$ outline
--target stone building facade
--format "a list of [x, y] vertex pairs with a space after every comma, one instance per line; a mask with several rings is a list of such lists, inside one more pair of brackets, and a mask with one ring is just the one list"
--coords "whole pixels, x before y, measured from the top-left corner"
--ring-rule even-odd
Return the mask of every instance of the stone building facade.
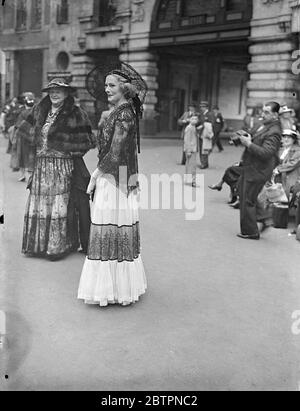
[[142, 74], [150, 88], [145, 105], [142, 129], [145, 134], [168, 136], [178, 135], [177, 119], [191, 100], [207, 100], [212, 104], [218, 104], [229, 124], [236, 128], [242, 120], [247, 109], [267, 100], [274, 99], [298, 109], [299, 91], [298, 77], [300, 70], [299, 34], [300, 28], [300, 0], [76, 0], [6, 0], [4, 8], [0, 9], [0, 48], [5, 53], [6, 67], [5, 83], [2, 89], [2, 100], [29, 89], [39, 95], [41, 86], [51, 76], [61, 74], [71, 78], [78, 89], [78, 95], [86, 109], [97, 119], [103, 107], [93, 100], [85, 89], [85, 79], [88, 72], [97, 64], [118, 59], [128, 62]]

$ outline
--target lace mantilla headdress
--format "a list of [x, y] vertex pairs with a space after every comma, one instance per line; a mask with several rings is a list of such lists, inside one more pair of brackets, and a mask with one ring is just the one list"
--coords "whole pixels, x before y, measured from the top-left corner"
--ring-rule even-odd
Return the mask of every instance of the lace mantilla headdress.
[[142, 108], [148, 89], [147, 84], [138, 72], [130, 65], [124, 62], [120, 62], [116, 64], [102, 64], [98, 65], [88, 73], [86, 80], [86, 87], [88, 91], [94, 98], [103, 102], [107, 102], [107, 96], [105, 92], [105, 78], [109, 75], [118, 75], [134, 86], [137, 92], [136, 96], [132, 100], [134, 111], [135, 111], [137, 127], [137, 136], [138, 152], [140, 152], [140, 143], [139, 120], [142, 116], [143, 108]]

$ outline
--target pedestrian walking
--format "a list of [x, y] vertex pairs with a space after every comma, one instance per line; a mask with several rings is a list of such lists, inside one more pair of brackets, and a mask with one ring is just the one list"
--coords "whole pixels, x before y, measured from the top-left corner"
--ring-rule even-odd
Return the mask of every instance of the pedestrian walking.
[[[241, 233], [237, 236], [244, 239], [250, 239], [259, 240], [261, 232], [270, 225], [268, 220], [270, 216], [268, 210], [267, 212], [257, 200], [259, 194], [267, 181], [271, 179], [273, 171], [278, 164], [279, 160], [278, 156], [281, 143], [281, 137], [282, 131], [279, 119], [279, 113], [280, 105], [276, 102], [267, 102], [263, 108], [262, 117], [262, 125], [251, 135], [243, 131], [237, 135], [237, 138], [245, 148], [242, 158], [241, 176], [239, 182], [240, 212], [240, 217]], [[258, 227], [257, 222], [261, 222], [261, 231]]]
[[101, 137], [98, 168], [93, 172], [88, 189], [89, 194], [95, 193], [91, 208], [91, 216], [92, 220], [88, 252], [83, 268], [78, 289], [78, 298], [84, 300], [88, 304], [97, 304], [101, 306], [117, 303], [124, 306], [138, 301], [140, 296], [145, 293], [147, 286], [145, 273], [140, 251], [140, 237], [138, 207], [138, 185], [137, 174], [138, 170], [137, 151], [139, 144], [139, 118], [143, 100], [146, 94], [147, 87], [141, 76], [125, 63], [121, 63], [121, 67], [110, 71], [105, 80], [105, 90], [109, 101], [114, 107], [104, 122]]
[[205, 169], [209, 168], [209, 156], [212, 150], [212, 146], [214, 134], [213, 131], [214, 115], [209, 110], [209, 105], [207, 101], [200, 101], [200, 111], [199, 120], [200, 126], [198, 127], [199, 133], [199, 142], [200, 168]]
[[219, 108], [216, 104], [213, 108], [213, 113], [214, 117], [213, 128], [214, 135], [213, 139], [212, 148], [212, 150], [216, 144], [220, 152], [224, 151], [224, 149], [222, 143], [220, 139], [220, 134], [223, 129], [224, 125], [224, 119], [221, 112]]
[[49, 93], [33, 109], [27, 120], [33, 129], [32, 134], [36, 152], [36, 156], [32, 179], [28, 185], [30, 192], [25, 212], [23, 238], [22, 252], [29, 256], [38, 256], [47, 257], [53, 261], [63, 257], [72, 251], [77, 250], [78, 244], [78, 233], [74, 232], [73, 222], [74, 218], [70, 214], [70, 201], [72, 178], [74, 163], [72, 155], [83, 154], [93, 146], [91, 126], [86, 113], [74, 104], [74, 99], [70, 94], [72, 87], [61, 78], [55, 78], [41, 91]]
[[17, 140], [15, 131], [15, 127], [18, 118], [20, 114], [24, 109], [24, 104], [22, 96], [17, 97], [19, 98], [13, 98], [12, 102], [10, 103], [9, 108], [5, 116], [5, 126], [7, 133], [9, 142], [7, 152], [11, 157], [10, 162], [10, 166], [13, 171], [19, 171], [18, 163], [17, 144]]
[[199, 119], [197, 115], [193, 115], [190, 119], [189, 125], [185, 128], [184, 135], [184, 151], [186, 158], [186, 165], [185, 176], [186, 180], [191, 180], [192, 186], [196, 188], [196, 182], [197, 152], [198, 141], [197, 143], [198, 136], [197, 125], [199, 123]]
[[252, 129], [257, 129], [262, 123], [261, 124], [262, 118], [261, 120], [262, 110], [262, 106], [260, 105], [256, 105], [255, 107], [247, 109], [247, 113], [243, 120], [243, 130], [244, 130], [251, 133]]
[[192, 102], [191, 102], [188, 107], [187, 111], [183, 113], [183, 114], [178, 120], [178, 124], [182, 129], [181, 133], [181, 137], [183, 141], [183, 147], [182, 154], [181, 165], [185, 165], [186, 161], [186, 158], [184, 148], [184, 135], [185, 129], [189, 124], [191, 116], [198, 115], [198, 113], [196, 111], [196, 107], [197, 107], [196, 103]]
[[19, 168], [21, 173], [20, 177], [18, 181], [22, 182], [26, 182], [26, 177], [29, 178], [33, 170], [34, 164], [34, 147], [31, 141], [30, 134], [30, 126], [28, 122], [27, 123], [27, 118], [31, 112], [32, 107], [34, 106], [35, 100], [33, 93], [28, 92], [23, 95], [24, 108], [20, 113], [16, 121], [15, 127], [16, 151], [17, 158], [16, 162], [17, 168]]

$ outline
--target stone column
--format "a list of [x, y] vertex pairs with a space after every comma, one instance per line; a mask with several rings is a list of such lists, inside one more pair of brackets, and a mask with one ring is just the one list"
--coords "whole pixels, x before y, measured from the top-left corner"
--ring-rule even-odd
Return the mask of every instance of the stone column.
[[249, 98], [248, 99], [248, 106], [253, 107], [258, 103], [262, 103], [268, 100], [274, 100], [280, 103], [285, 103], [294, 107], [297, 105], [297, 80], [295, 76], [292, 72], [292, 67], [293, 61], [291, 56], [294, 51], [296, 46], [291, 39], [278, 42], [265, 42], [254, 45], [250, 47], [250, 53], [252, 57], [252, 61], [249, 65], [250, 80], [248, 83]]
[[81, 102], [83, 108], [88, 112], [91, 117], [92, 122], [94, 119], [93, 117], [95, 114], [94, 100], [91, 96], [86, 89], [86, 77], [89, 72], [94, 68], [94, 61], [92, 57], [87, 56], [85, 52], [79, 51], [73, 51], [72, 53], [73, 57], [72, 62], [72, 84], [76, 87], [78, 96]]
[[274, 100], [280, 103], [285, 103], [297, 109], [297, 97], [298, 79], [292, 71], [293, 60], [292, 56], [297, 47], [295, 39], [291, 32], [292, 11], [288, 2], [280, 0], [256, 0], [252, 3], [254, 8], [253, 15], [253, 19], [251, 23], [251, 36], [250, 40], [252, 44], [249, 49], [251, 57], [251, 62], [248, 67], [249, 71], [250, 79], [248, 83], [248, 107], [252, 107], [258, 104], [270, 100]]
[[0, 106], [4, 105], [5, 101], [5, 92], [6, 74], [6, 56], [4, 52], [0, 49], [0, 77], [1, 85]]
[[144, 105], [144, 111], [143, 118], [140, 125], [141, 129], [141, 134], [148, 135], [154, 135], [157, 131], [157, 126], [156, 117], [155, 106], [157, 102], [156, 91], [158, 88], [158, 84], [157, 80], [158, 76], [158, 71], [157, 62], [158, 58], [156, 54], [147, 50], [143, 51], [137, 51], [126, 53], [120, 53], [120, 60], [128, 63], [143, 77], [146, 82], [148, 87], [148, 91]]

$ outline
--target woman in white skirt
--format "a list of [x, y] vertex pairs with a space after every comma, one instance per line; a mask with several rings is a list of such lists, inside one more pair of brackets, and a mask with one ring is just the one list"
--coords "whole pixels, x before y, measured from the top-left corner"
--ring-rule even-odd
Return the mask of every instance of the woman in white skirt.
[[145, 293], [147, 286], [145, 273], [140, 251], [140, 239], [138, 205], [138, 178], [137, 148], [139, 148], [139, 130], [138, 126], [142, 103], [140, 98], [146, 95], [147, 86], [140, 76], [127, 64], [121, 62], [121, 67], [110, 72], [105, 78], [105, 91], [108, 98], [108, 102], [113, 108], [100, 126], [99, 135], [99, 159], [98, 166], [92, 175], [87, 191], [92, 196], [91, 211], [91, 227], [88, 251], [81, 275], [78, 293], [78, 298], [84, 300], [88, 304], [98, 304], [103, 307], [112, 304], [128, 305], [137, 301], [141, 295]]

